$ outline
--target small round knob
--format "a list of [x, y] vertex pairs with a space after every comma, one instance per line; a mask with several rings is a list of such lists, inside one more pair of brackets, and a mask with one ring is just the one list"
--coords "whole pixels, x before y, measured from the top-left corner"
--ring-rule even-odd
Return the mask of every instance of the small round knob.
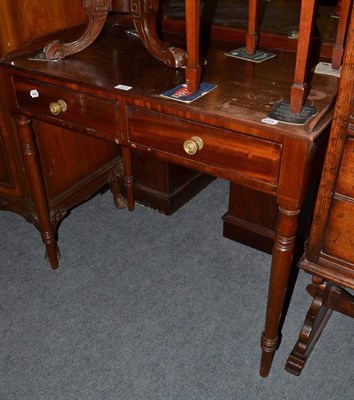
[[63, 112], [67, 111], [67, 105], [65, 101], [61, 99], [60, 99], [56, 102], [50, 103], [49, 107], [52, 114], [56, 116]]
[[203, 142], [201, 138], [194, 136], [190, 139], [185, 141], [183, 146], [186, 153], [190, 155], [194, 155], [203, 148]]

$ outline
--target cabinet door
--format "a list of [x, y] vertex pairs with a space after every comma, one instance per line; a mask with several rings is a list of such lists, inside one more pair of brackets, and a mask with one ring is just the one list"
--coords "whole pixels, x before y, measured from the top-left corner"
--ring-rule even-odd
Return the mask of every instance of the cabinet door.
[[[68, 1], [56, 0], [51, 0], [48, 4], [42, 0], [1, 0], [0, 18], [7, 23], [0, 24], [0, 57], [26, 45], [32, 41], [50, 33], [64, 28], [83, 23], [87, 20], [82, 7], [82, 0], [72, 0]], [[23, 192], [27, 192], [25, 181], [23, 178], [23, 171], [20, 151], [15, 134], [11, 126], [6, 126], [10, 121], [9, 117], [5, 118], [6, 99], [2, 98], [2, 104], [5, 105], [4, 109], [0, 109], [0, 194], [19, 197], [23, 198]]]
[[323, 246], [323, 252], [340, 262], [341, 260], [351, 264], [346, 267], [354, 270], [354, 137], [348, 136], [345, 146], [337, 179], [333, 201], [324, 235]]
[[22, 197], [22, 191], [19, 183], [21, 179], [21, 164], [19, 159], [19, 155], [16, 151], [16, 146], [14, 142], [17, 138], [9, 136], [8, 129], [4, 121], [4, 117], [1, 107], [0, 109], [0, 193], [5, 195], [20, 196]]

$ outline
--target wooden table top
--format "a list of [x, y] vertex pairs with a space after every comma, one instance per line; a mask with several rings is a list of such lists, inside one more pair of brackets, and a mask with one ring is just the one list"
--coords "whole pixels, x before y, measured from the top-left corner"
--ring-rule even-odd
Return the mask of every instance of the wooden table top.
[[[216, 84], [217, 88], [203, 97], [189, 104], [185, 104], [161, 98], [161, 93], [184, 82], [184, 70], [176, 70], [168, 67], [152, 57], [143, 46], [139, 38], [127, 33], [122, 27], [115, 26], [107, 28], [104, 32], [90, 47], [79, 53], [60, 61], [36, 61], [29, 59], [39, 52], [40, 48], [12, 56], [2, 63], [11, 65], [16, 69], [63, 81], [64, 86], [76, 89], [79, 84], [96, 94], [101, 93], [108, 97], [121, 96], [150, 103], [163, 111], [185, 117], [187, 112], [190, 119], [207, 122], [208, 117], [218, 120], [218, 126], [233, 130], [235, 125], [245, 126], [245, 132], [258, 136], [261, 129], [263, 138], [267, 131], [271, 140], [278, 135], [295, 135], [304, 140], [315, 140], [318, 135], [329, 122], [331, 117], [329, 111], [338, 87], [338, 78], [315, 74], [311, 80], [311, 91], [307, 102], [319, 110], [318, 114], [303, 126], [280, 123], [270, 126], [262, 122], [276, 101], [289, 99], [291, 85], [293, 81], [295, 58], [294, 53], [275, 51], [277, 57], [258, 64], [229, 57], [221, 49], [210, 49], [207, 56], [207, 64], [204, 68], [203, 81]], [[132, 90], [125, 92], [114, 88], [119, 84], [131, 86]]]

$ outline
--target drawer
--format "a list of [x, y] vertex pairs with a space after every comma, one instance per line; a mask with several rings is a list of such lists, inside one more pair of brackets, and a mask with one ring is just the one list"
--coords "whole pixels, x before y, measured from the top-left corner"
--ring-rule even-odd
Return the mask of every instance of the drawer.
[[354, 199], [354, 139], [348, 137], [345, 146], [339, 173], [336, 188], [336, 192], [337, 192]]
[[[281, 155], [281, 145], [235, 132], [221, 129], [207, 125], [132, 106], [127, 106], [128, 132], [128, 141], [162, 152], [187, 159], [213, 167], [220, 168], [264, 183], [276, 186], [278, 179], [278, 174]], [[184, 149], [184, 142], [198, 136], [202, 141], [202, 148], [193, 155], [188, 155]]]
[[[95, 97], [83, 94], [72, 90], [66, 89], [32, 80], [14, 76], [14, 84], [16, 92], [17, 102], [18, 107], [40, 116], [45, 116], [55, 120], [69, 123], [87, 129], [100, 132], [117, 137], [119, 130], [119, 111], [118, 102]], [[50, 106], [52, 104], [58, 108], [58, 100], [63, 100], [68, 108], [64, 111], [60, 111], [60, 106], [58, 115], [54, 115], [51, 111]]]
[[323, 252], [331, 256], [349, 263], [354, 264], [354, 203], [338, 199], [334, 199], [329, 218], [327, 223], [323, 241]]

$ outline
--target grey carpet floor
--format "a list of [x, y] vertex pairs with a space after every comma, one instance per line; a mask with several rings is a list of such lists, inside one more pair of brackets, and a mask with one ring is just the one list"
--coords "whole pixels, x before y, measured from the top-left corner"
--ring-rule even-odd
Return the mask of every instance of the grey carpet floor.
[[63, 222], [59, 231], [61, 257], [59, 270], [53, 272], [43, 259], [43, 248], [38, 232], [22, 218], [9, 212], [0, 212], [1, 259], [0, 278], [0, 400], [143, 400], [320, 399], [354, 400], [354, 368], [353, 319], [337, 314], [332, 316], [302, 375], [298, 378], [283, 370], [286, 359], [296, 340], [311, 300], [304, 289], [311, 280], [307, 274], [300, 272], [284, 327], [282, 344], [275, 357], [270, 375], [266, 380], [258, 376], [260, 357], [259, 339], [263, 329], [270, 261], [269, 255], [223, 238], [221, 216], [227, 209], [228, 183], [218, 179], [173, 216], [167, 217], [138, 205], [134, 213], [114, 208], [110, 192], [99, 195], [74, 210]]

